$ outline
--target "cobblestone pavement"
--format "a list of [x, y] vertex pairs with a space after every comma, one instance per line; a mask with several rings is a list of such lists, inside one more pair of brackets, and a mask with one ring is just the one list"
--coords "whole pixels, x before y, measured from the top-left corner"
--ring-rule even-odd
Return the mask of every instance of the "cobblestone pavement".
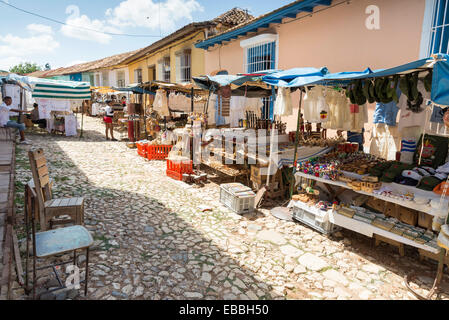
[[[400, 257], [396, 249], [386, 244], [374, 249], [371, 239], [343, 230], [328, 238], [298, 223], [282, 221], [271, 216], [268, 210], [262, 209], [256, 214], [240, 216], [227, 209], [219, 203], [219, 187], [211, 182], [200, 189], [172, 180], [165, 175], [165, 162], [150, 162], [138, 156], [136, 150], [129, 150], [124, 142], [108, 142], [103, 137], [104, 127], [98, 118], [85, 118], [85, 131], [83, 139], [41, 134], [29, 134], [35, 147], [42, 147], [48, 160], [50, 174], [54, 181], [54, 197], [85, 196], [85, 224], [96, 240], [91, 253], [89, 290], [87, 298], [82, 294], [83, 290], [64, 290], [49, 295], [45, 290], [57, 286], [49, 270], [39, 271], [37, 284], [40, 299], [227, 299], [416, 299], [405, 288], [403, 277], [411, 271], [416, 271], [419, 276], [415, 284], [424, 294], [431, 288], [436, 270], [436, 263], [429, 261], [419, 261], [418, 253], [412, 248], [407, 248], [405, 257]], [[31, 177], [27, 154], [28, 146], [17, 146], [17, 216], [23, 218], [23, 185]], [[16, 282], [12, 293], [14, 299], [27, 299], [23, 291]], [[448, 276], [443, 278], [443, 291], [449, 293]], [[201, 212], [199, 204], [212, 207], [212, 212]], [[18, 233], [20, 240], [24, 237], [19, 218]], [[21, 250], [23, 255], [25, 242], [21, 240]], [[85, 256], [79, 255], [79, 262], [85, 261]], [[57, 259], [70, 259], [68, 255]]]

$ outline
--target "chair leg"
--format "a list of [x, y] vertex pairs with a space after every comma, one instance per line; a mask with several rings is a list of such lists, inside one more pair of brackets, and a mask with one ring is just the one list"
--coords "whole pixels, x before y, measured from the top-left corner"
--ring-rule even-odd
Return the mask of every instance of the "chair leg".
[[29, 252], [29, 229], [28, 231], [29, 225], [29, 218], [28, 216], [30, 213], [31, 208], [29, 194], [28, 190], [28, 186], [26, 186], [25, 189], [25, 218], [26, 238], [26, 250], [25, 271], [25, 293], [28, 294], [29, 292], [29, 282], [28, 272]]
[[86, 248], [86, 264], [85, 281], [85, 293], [84, 291], [85, 297], [87, 297], [88, 283], [89, 266], [89, 248], [90, 247]]

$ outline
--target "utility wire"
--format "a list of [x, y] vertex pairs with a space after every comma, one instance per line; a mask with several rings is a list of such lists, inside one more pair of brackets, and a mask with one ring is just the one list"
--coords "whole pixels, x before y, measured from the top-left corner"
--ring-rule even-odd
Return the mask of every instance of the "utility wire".
[[4, 4], [17, 10], [37, 17], [47, 20], [63, 25], [69, 26], [69, 27], [81, 29], [93, 32], [114, 36], [140, 37], [146, 37], [161, 38], [161, 36], [151, 35], [137, 35], [133, 34], [115, 33], [103, 31], [87, 28], [79, 26], [74, 26], [58, 20], [37, 14], [38, 13], [31, 12], [24, 9], [22, 9], [10, 4], [3, 0], [0, 0], [0, 3]]

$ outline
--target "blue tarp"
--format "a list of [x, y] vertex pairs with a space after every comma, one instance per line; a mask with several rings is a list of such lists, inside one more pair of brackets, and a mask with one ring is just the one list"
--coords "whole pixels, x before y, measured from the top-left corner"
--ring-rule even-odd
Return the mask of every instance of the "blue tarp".
[[449, 105], [449, 60], [448, 62], [449, 55], [441, 55], [440, 58], [441, 60], [436, 62], [433, 72], [432, 88], [431, 95], [431, 99], [434, 103], [447, 106]]
[[155, 95], [156, 93], [152, 91], [149, 91], [137, 86], [130, 86], [126, 87], [112, 87], [113, 90], [125, 92], [131, 92], [137, 94], [146, 94]]
[[381, 69], [373, 71], [369, 68], [361, 72], [354, 72], [326, 73], [321, 76], [319, 74], [313, 75], [306, 75], [304, 71], [311, 68], [298, 68], [271, 74], [263, 77], [262, 79], [265, 83], [282, 87], [288, 87], [293, 88], [316, 85], [329, 85], [327, 86], [346, 84], [354, 80], [361, 79], [367, 79], [391, 76], [399, 74], [403, 74], [434, 68], [433, 77], [431, 99], [435, 104], [444, 105], [449, 105], [449, 63], [448, 61], [449, 55], [442, 54], [434, 58], [428, 58], [419, 60], [389, 69]]
[[297, 87], [302, 86], [302, 83], [307, 83], [311, 82], [318, 81], [329, 73], [328, 68], [324, 67], [320, 69], [312, 68], [296, 68], [272, 73], [263, 77], [262, 76], [262, 81], [268, 84], [276, 86], [285, 87]]

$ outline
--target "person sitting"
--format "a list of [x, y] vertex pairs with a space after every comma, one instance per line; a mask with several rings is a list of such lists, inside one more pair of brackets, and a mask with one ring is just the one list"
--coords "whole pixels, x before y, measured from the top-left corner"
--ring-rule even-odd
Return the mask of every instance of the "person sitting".
[[35, 103], [33, 105], [34, 108], [32, 112], [31, 113], [30, 117], [33, 124], [38, 124], [40, 128], [44, 128], [43, 129], [47, 127], [47, 120], [45, 119], [40, 119], [38, 105], [39, 104]]
[[0, 127], [6, 127], [18, 129], [20, 134], [20, 143], [23, 144], [31, 144], [31, 142], [30, 141], [25, 139], [25, 135], [24, 133], [25, 129], [25, 125], [23, 123], [19, 123], [15, 121], [10, 120], [10, 112], [21, 113], [27, 113], [27, 112], [23, 110], [13, 109], [11, 106], [12, 102], [12, 98], [8, 96], [4, 96], [3, 102], [0, 106]]

